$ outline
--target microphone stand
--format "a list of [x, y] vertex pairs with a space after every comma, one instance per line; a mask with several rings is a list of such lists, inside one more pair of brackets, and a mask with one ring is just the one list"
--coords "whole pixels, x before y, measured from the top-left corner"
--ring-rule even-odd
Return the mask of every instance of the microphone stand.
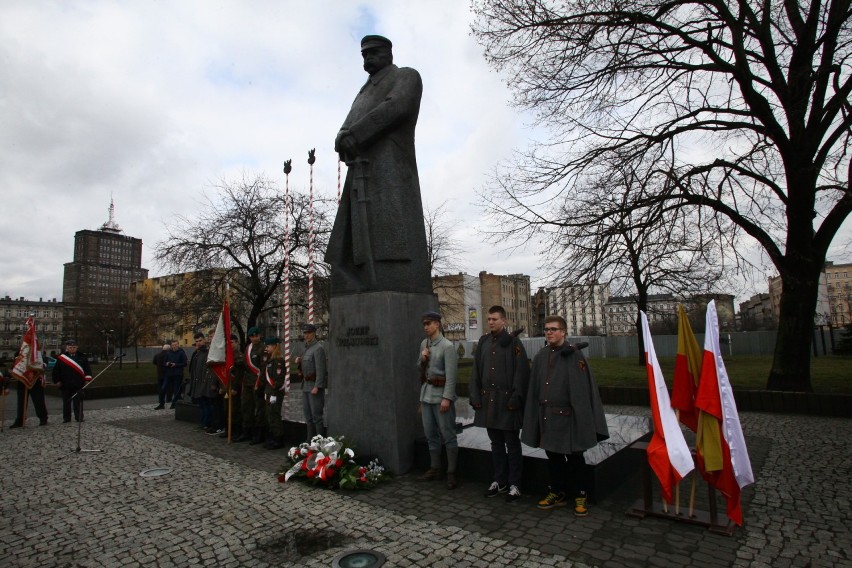
[[85, 397], [84, 393], [85, 389], [93, 383], [115, 363], [123, 358], [127, 354], [123, 353], [121, 355], [115, 356], [104, 369], [89, 381], [71, 397], [72, 405], [74, 398], [80, 396], [80, 410], [79, 414], [80, 418], [78, 422], [77, 445], [75, 450], [72, 450], [72, 453], [99, 453], [104, 450], [98, 449], [81, 449], [81, 437], [82, 423], [84, 419], [84, 401]]

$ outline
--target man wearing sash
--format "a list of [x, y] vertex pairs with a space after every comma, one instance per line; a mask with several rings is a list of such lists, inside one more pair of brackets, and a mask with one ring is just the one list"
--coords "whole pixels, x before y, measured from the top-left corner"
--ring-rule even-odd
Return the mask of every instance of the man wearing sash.
[[65, 345], [65, 350], [58, 358], [52, 372], [52, 380], [60, 389], [63, 401], [63, 422], [66, 423], [71, 421], [72, 401], [73, 396], [73, 411], [74, 417], [78, 422], [83, 420], [82, 405], [82, 396], [74, 396], [88, 382], [92, 380], [92, 372], [88, 360], [84, 354], [78, 352], [78, 347], [76, 341], [72, 339], [67, 339]]
[[263, 435], [262, 426], [265, 421], [265, 416], [263, 422], [259, 421], [258, 410], [259, 403], [258, 390], [262, 387], [261, 378], [261, 369], [263, 361], [263, 344], [260, 329], [256, 327], [250, 327], [247, 332], [249, 342], [246, 347], [244, 358], [246, 369], [245, 377], [242, 382], [241, 397], [241, 406], [240, 410], [242, 423], [242, 434], [234, 441], [238, 442], [249, 441], [253, 443], [260, 443]]

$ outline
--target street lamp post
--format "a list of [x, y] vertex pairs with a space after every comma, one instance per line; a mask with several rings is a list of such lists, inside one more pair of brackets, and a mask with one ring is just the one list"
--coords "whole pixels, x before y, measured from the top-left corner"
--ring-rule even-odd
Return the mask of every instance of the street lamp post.
[[106, 340], [106, 348], [105, 359], [109, 359], [109, 347], [111, 335], [114, 333], [114, 330], [102, 330], [101, 333], [105, 336]]
[[[124, 346], [123, 344], [124, 340], [123, 334], [124, 332], [124, 326], [123, 324], [125, 315], [123, 311], [119, 312], [120, 326], [119, 339], [118, 337], [119, 344], [118, 348], [119, 352], [118, 355], [121, 356]], [[120, 357], [119, 360], [119, 368], [121, 371], [122, 367], [123, 357]]]

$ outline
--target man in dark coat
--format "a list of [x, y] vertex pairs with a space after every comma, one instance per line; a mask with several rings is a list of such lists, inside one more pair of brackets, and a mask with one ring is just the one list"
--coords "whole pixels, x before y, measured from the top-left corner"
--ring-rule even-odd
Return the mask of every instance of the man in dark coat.
[[78, 422], [83, 420], [82, 401], [82, 394], [75, 396], [84, 386], [88, 382], [92, 380], [92, 372], [88, 360], [84, 354], [78, 352], [78, 346], [75, 340], [67, 339], [65, 346], [65, 350], [58, 358], [52, 372], [52, 381], [59, 386], [63, 401], [63, 422], [70, 422], [73, 402], [73, 415]]
[[[166, 400], [166, 392], [164, 389], [164, 385], [166, 374], [166, 369], [165, 365], [166, 359], [166, 354], [171, 348], [169, 344], [164, 344], [162, 351], [155, 354], [152, 361], [156, 368], [157, 374], [158, 386], [159, 404], [156, 409], [164, 408]], [[171, 393], [169, 390], [168, 397], [168, 401], [171, 401]]]
[[155, 409], [160, 409], [164, 408], [163, 402], [163, 396], [168, 392], [172, 393], [171, 409], [175, 409], [175, 404], [181, 397], [180, 393], [183, 380], [183, 373], [188, 361], [185, 351], [180, 346], [179, 341], [176, 339], [171, 342], [171, 349], [165, 353], [165, 378], [160, 398], [161, 402]]
[[371, 75], [356, 97], [335, 141], [335, 149], [348, 167], [346, 180], [325, 258], [332, 266], [332, 295], [381, 290], [421, 293], [432, 292], [414, 139], [422, 92], [422, 81], [417, 71], [410, 68], [400, 68], [393, 64], [392, 44], [387, 38], [371, 35], [363, 38], [361, 44], [364, 69]]
[[580, 473], [585, 464], [583, 452], [609, 437], [606, 421], [597, 386], [593, 379], [587, 362], [581, 351], [565, 342], [567, 325], [561, 316], [549, 316], [544, 320], [547, 345], [536, 354], [533, 360], [521, 439], [527, 446], [544, 448], [548, 459], [550, 490], [547, 496], [537, 504], [541, 510], [567, 505], [567, 491], [574, 492], [575, 516], [588, 515], [585, 492], [580, 484]]
[[474, 426], [486, 428], [491, 444], [494, 473], [494, 480], [486, 492], [486, 497], [493, 497], [507, 492], [506, 501], [511, 502], [519, 498], [522, 473], [522, 453], [519, 435], [523, 419], [523, 412], [529, 377], [529, 362], [523, 345], [519, 339], [506, 330], [506, 312], [502, 306], [493, 306], [488, 311], [487, 322], [490, 333], [482, 336], [477, 344], [470, 384], [470, 404], [475, 410]]

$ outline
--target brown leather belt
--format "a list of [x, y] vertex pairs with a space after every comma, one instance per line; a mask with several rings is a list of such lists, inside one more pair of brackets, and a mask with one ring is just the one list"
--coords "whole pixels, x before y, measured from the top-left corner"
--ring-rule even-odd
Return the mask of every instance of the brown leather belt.
[[315, 373], [314, 375], [305, 375], [304, 377], [304, 381], [309, 381], [307, 382], [315, 381], [316, 377]]
[[446, 377], [436, 376], [428, 377], [426, 382], [432, 386], [441, 387], [445, 385], [446, 381]]

